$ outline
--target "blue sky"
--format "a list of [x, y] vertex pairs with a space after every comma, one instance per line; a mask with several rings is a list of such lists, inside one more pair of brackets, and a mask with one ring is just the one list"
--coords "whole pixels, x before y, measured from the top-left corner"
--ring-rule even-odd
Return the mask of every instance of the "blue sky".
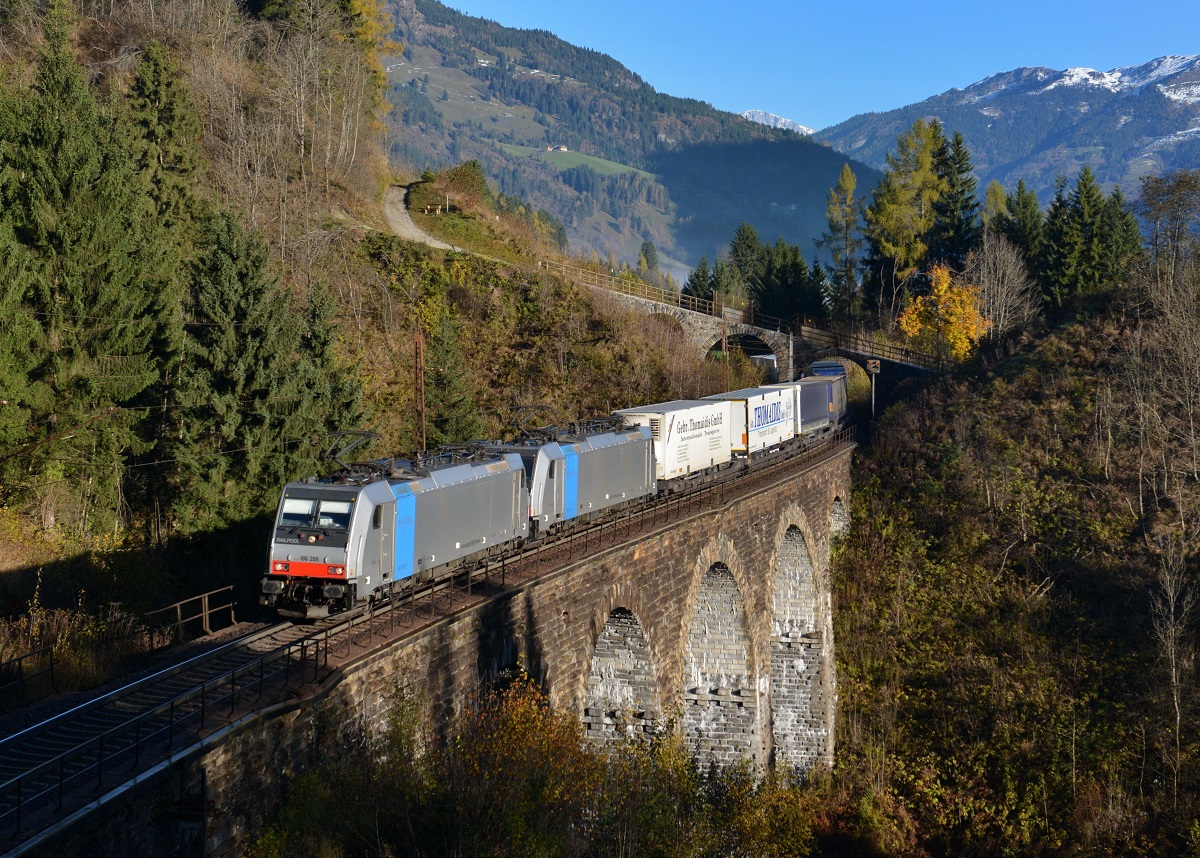
[[1166, 54], [1200, 54], [1200, 4], [1192, 0], [1117, 2], [1110, 0], [1002, 0], [998, 2], [810, 2], [806, 0], [671, 0], [442, 0], [454, 9], [513, 27], [548, 30], [570, 42], [611, 55], [666, 94], [702, 99], [724, 110], [763, 109], [819, 129], [861, 113], [892, 109], [1021, 66], [1113, 68], [1139, 64]]

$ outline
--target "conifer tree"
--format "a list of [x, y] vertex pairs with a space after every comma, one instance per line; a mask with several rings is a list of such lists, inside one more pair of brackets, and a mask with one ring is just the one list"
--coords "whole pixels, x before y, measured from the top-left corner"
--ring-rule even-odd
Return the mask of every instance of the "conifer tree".
[[187, 304], [188, 322], [179, 382], [175, 387], [177, 425], [172, 459], [176, 459], [174, 510], [177, 528], [187, 532], [218, 526], [270, 510], [283, 483], [318, 469], [314, 439], [357, 418], [357, 393], [337, 369], [330, 326], [332, 306], [327, 296], [317, 291], [305, 307], [297, 307], [265, 272], [266, 252], [260, 240], [245, 233], [231, 214], [217, 213], [205, 225], [203, 249], [193, 266], [194, 287]]
[[773, 245], [765, 248], [761, 272], [754, 286], [754, 297], [756, 304], [763, 313], [781, 318], [791, 318], [800, 313], [812, 313], [820, 310], [820, 295], [811, 294], [811, 278], [808, 266], [797, 246], [788, 244], [781, 238]]
[[[42, 350], [38, 326], [27, 305], [26, 298], [31, 287], [28, 258], [24, 248], [15, 241], [6, 213], [4, 182], [0, 178], [0, 317], [4, 322], [0, 327], [0, 456], [4, 457], [0, 471], [0, 504], [17, 479], [24, 463], [8, 458], [27, 442], [31, 420], [31, 398], [36, 395], [29, 387], [29, 376], [35, 356]], [[6, 477], [5, 472], [12, 468], [14, 477]], [[0, 151], [0, 164], [4, 160]]]
[[165, 45], [153, 39], [145, 48], [131, 83], [128, 100], [139, 143], [137, 166], [147, 177], [159, 216], [168, 230], [190, 222], [196, 214], [195, 184], [201, 161], [199, 155], [200, 121], [193, 102]]
[[24, 94], [4, 137], [12, 169], [22, 180], [9, 184], [6, 204], [12, 240], [20, 246], [29, 279], [27, 306], [39, 329], [37, 336], [43, 346], [33, 358], [28, 376], [35, 447], [25, 460], [32, 483], [69, 485], [70, 493], [58, 492], [45, 523], [57, 522], [64, 512], [71, 528], [120, 527], [125, 459], [148, 448], [150, 442], [137, 436], [140, 414], [127, 408], [158, 378], [164, 357], [158, 350], [171, 337], [166, 333], [174, 307], [158, 297], [171, 291], [171, 240], [158, 219], [149, 187], [132, 156], [137, 147], [127, 119], [115, 98], [98, 103], [69, 47], [69, 9], [60, 2], [46, 16], [46, 46], [39, 61], [32, 91]]
[[1066, 178], [1061, 176], [1056, 181], [1054, 197], [1047, 211], [1036, 269], [1046, 302], [1050, 307], [1061, 308], [1070, 294], [1070, 284], [1074, 279], [1079, 257], [1081, 239], [1076, 230], [1066, 193]]
[[1137, 217], [1117, 186], [1106, 199], [1101, 215], [1101, 267], [1105, 282], [1115, 285], [1127, 283], [1133, 266], [1143, 252], [1141, 230]]
[[857, 179], [847, 162], [842, 168], [837, 186], [829, 192], [826, 214], [828, 229], [817, 242], [818, 247], [826, 248], [833, 262], [829, 267], [828, 285], [824, 292], [824, 306], [833, 322], [848, 324], [854, 321], [861, 308], [862, 297], [859, 273], [859, 255], [862, 244], [861, 227], [864, 199], [856, 196]]
[[1070, 217], [1073, 236], [1078, 243], [1078, 254], [1072, 277], [1066, 282], [1069, 294], [1076, 296], [1095, 294], [1107, 285], [1105, 281], [1106, 274], [1103, 223], [1105, 203], [1103, 194], [1090, 167], [1084, 165], [1069, 198]]
[[706, 257], [702, 256], [695, 266], [689, 273], [682, 290], [684, 294], [703, 300], [711, 300], [713, 285], [713, 280]]
[[743, 221], [736, 229], [729, 248], [728, 261], [736, 273], [737, 278], [746, 288], [751, 288], [761, 273], [765, 248], [754, 226]]
[[996, 215], [991, 225], [1020, 250], [1027, 268], [1032, 272], [1038, 271], [1042, 252], [1043, 230], [1043, 214], [1035, 192], [1027, 187], [1023, 179], [1018, 181], [1015, 192], [1006, 197], [1004, 210]]
[[658, 266], [658, 261], [657, 252], [654, 244], [651, 240], [647, 239], [643, 241], [639, 254], [639, 268], [643, 262], [647, 271], [652, 272], [657, 270]]
[[449, 312], [438, 316], [430, 333], [427, 361], [426, 407], [429, 418], [427, 426], [427, 446], [431, 449], [447, 444], [481, 438], [485, 429], [478, 405], [471, 396], [469, 386], [461, 373], [464, 362], [459, 344], [458, 326]]
[[942, 190], [934, 204], [934, 220], [929, 241], [929, 258], [943, 262], [956, 271], [961, 271], [967, 255], [978, 244], [979, 230], [979, 204], [976, 197], [977, 183], [973, 170], [970, 153], [960, 132], [955, 132], [948, 146], [943, 147], [944, 155], [937, 160], [936, 167]]

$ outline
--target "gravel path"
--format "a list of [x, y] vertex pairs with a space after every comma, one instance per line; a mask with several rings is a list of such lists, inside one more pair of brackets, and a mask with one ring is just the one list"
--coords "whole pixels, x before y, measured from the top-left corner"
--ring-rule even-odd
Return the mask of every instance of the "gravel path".
[[405, 186], [393, 185], [386, 191], [384, 213], [388, 225], [395, 234], [402, 239], [422, 243], [435, 248], [447, 250], [460, 250], [427, 234], [416, 226], [407, 210], [406, 201], [408, 190]]

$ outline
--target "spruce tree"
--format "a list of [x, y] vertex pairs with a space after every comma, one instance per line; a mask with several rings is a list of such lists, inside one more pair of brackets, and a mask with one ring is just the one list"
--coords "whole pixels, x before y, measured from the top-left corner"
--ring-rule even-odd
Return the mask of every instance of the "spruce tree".
[[1106, 281], [1105, 248], [1106, 237], [1103, 231], [1105, 199], [1090, 167], [1086, 166], [1081, 170], [1069, 199], [1071, 230], [1078, 244], [1077, 261], [1068, 284], [1068, 293], [1079, 297], [1098, 293], [1109, 285]]
[[101, 103], [91, 94], [85, 74], [69, 50], [69, 11], [65, 3], [53, 6], [46, 19], [46, 45], [38, 64], [32, 92], [23, 93], [4, 135], [11, 168], [22, 180], [8, 184], [6, 210], [12, 241], [18, 246], [29, 281], [25, 304], [38, 326], [37, 338], [44, 346], [32, 357], [28, 378], [30, 421], [39, 427], [30, 439], [38, 443], [24, 459], [31, 484], [68, 486], [69, 490], [56, 490], [47, 519], [82, 530], [120, 527], [124, 471], [128, 456], [147, 450], [149, 442], [137, 435], [141, 415], [131, 408], [159, 376], [173, 306], [158, 297], [171, 291], [171, 239], [159, 221], [149, 187], [134, 161], [135, 139], [125, 113], [115, 97]]
[[736, 229], [729, 248], [728, 261], [736, 273], [738, 280], [748, 289], [752, 288], [762, 271], [765, 249], [756, 230], [753, 225], [743, 222]]
[[345, 428], [358, 416], [356, 387], [341, 376], [333, 350], [330, 300], [317, 292], [306, 306], [298, 307], [266, 273], [266, 252], [261, 240], [244, 232], [232, 215], [217, 212], [205, 225], [201, 252], [193, 265], [193, 289], [187, 303], [187, 329], [176, 396], [173, 460], [177, 460], [173, 504], [176, 526], [185, 532], [214, 527], [265, 512], [275, 503], [281, 484], [317, 469], [315, 440], [334, 429]]
[[1082, 238], [1077, 229], [1077, 221], [1072, 216], [1071, 207], [1066, 194], [1066, 178], [1061, 176], [1056, 181], [1054, 197], [1047, 211], [1040, 245], [1038, 263], [1035, 269], [1047, 303], [1050, 307], [1061, 308], [1070, 299], [1076, 279], [1082, 242]]
[[703, 300], [711, 300], [713, 283], [706, 256], [702, 256], [695, 266], [689, 273], [682, 290], [683, 294]]
[[1019, 249], [1028, 270], [1034, 272], [1039, 270], [1042, 253], [1043, 229], [1043, 214], [1035, 192], [1027, 187], [1023, 179], [1018, 181], [1017, 187], [1014, 193], [1007, 196], [1003, 212], [997, 214], [993, 222], [993, 227], [997, 230]]
[[979, 203], [976, 197], [977, 181], [974, 175], [970, 154], [960, 132], [955, 132], [951, 141], [945, 148], [945, 155], [937, 160], [937, 173], [942, 186], [941, 192], [934, 204], [934, 218], [929, 241], [929, 258], [949, 265], [953, 271], [961, 271], [967, 255], [979, 241]]
[[1141, 230], [1137, 217], [1117, 186], [1106, 200], [1100, 217], [1101, 255], [1101, 268], [1104, 282], [1114, 285], [1120, 285], [1128, 282], [1131, 270], [1143, 252]]
[[810, 295], [811, 281], [808, 266], [798, 247], [787, 243], [781, 238], [773, 245], [765, 248], [761, 270], [753, 294], [757, 306], [764, 314], [789, 319], [803, 312], [811, 313], [820, 308], [820, 296]]

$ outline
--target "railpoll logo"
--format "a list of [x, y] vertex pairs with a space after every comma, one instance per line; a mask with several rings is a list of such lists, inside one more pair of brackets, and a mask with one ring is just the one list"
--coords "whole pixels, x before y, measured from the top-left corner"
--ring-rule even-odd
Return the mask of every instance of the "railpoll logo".
[[784, 407], [784, 402], [778, 401], [759, 406], [755, 406], [752, 410], [751, 430], [757, 430], [781, 422], [787, 418]]

